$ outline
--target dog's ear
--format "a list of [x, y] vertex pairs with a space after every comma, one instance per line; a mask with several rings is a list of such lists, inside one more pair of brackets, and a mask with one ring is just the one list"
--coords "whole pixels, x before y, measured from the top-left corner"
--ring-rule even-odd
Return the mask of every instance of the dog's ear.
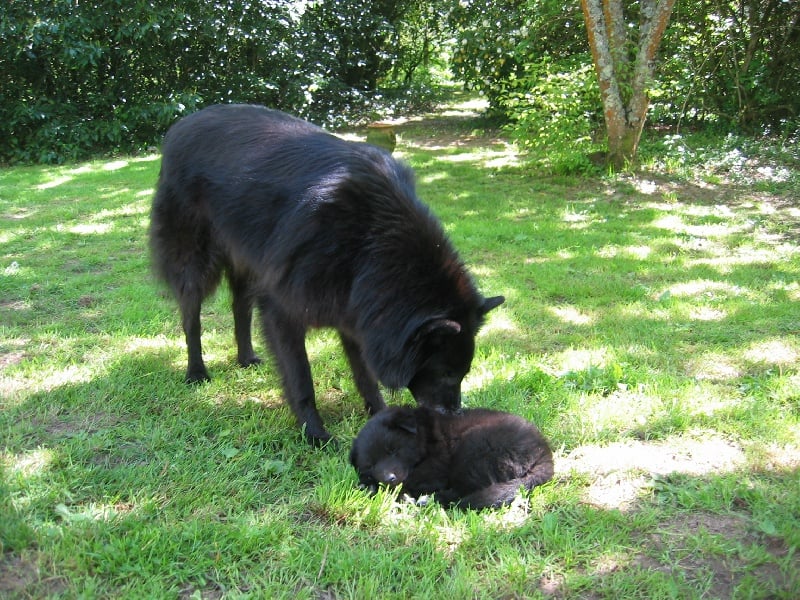
[[396, 413], [390, 423], [391, 427], [413, 435], [417, 435], [417, 420], [413, 410], [404, 410]]
[[481, 307], [481, 316], [486, 314], [493, 309], [501, 305], [505, 300], [504, 296], [493, 296], [495, 297], [485, 298]]
[[462, 328], [461, 324], [453, 320], [440, 318], [442, 319], [433, 319], [424, 324], [418, 331], [416, 338], [419, 339], [430, 334], [435, 333], [447, 335], [454, 335], [460, 333]]

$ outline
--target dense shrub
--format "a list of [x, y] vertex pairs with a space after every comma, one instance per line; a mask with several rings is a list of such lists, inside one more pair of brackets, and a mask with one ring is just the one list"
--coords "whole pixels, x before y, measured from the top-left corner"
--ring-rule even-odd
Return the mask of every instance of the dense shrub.
[[222, 102], [253, 102], [288, 110], [320, 123], [341, 123], [374, 108], [379, 85], [389, 84], [394, 67], [416, 51], [417, 40], [398, 36], [405, 16], [418, 9], [418, 2], [371, 2], [356, 0], [297, 3], [278, 0], [37, 0], [5, 3], [0, 8], [0, 69], [5, 74], [0, 83], [0, 162], [58, 162], [109, 151], [135, 151], [158, 143], [166, 128], [179, 117], [205, 105]]
[[[602, 104], [596, 86], [580, 4], [543, 0], [453, 0], [449, 20], [455, 36], [454, 71], [467, 85], [487, 96], [492, 110], [508, 119], [510, 132], [529, 149], [546, 153], [548, 160], [559, 162], [568, 170], [580, 170], [589, 163], [586, 155], [595, 148], [592, 138], [603, 142]], [[660, 49], [655, 80], [651, 82], [649, 123], [679, 129], [682, 125], [703, 126], [711, 124], [732, 131], [780, 133], [787, 136], [800, 127], [800, 61], [800, 3], [781, 0], [733, 0], [717, 2], [690, 0], [678, 3]], [[637, 27], [636, 10], [631, 11], [630, 29]], [[625, 3], [635, 9], [637, 2]]]

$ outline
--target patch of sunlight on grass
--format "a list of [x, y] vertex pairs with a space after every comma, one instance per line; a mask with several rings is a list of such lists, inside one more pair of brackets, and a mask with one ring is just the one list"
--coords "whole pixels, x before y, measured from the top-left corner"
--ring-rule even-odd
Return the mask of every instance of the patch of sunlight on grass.
[[688, 373], [695, 378], [699, 380], [706, 380], [717, 381], [732, 380], [742, 376], [743, 372], [741, 366], [737, 364], [726, 354], [720, 352], [712, 351], [690, 358], [685, 367]]
[[575, 252], [569, 249], [561, 249], [556, 252], [557, 257], [563, 260], [569, 260], [575, 258], [576, 254]]
[[470, 265], [469, 269], [472, 274], [480, 278], [489, 278], [494, 277], [496, 273], [496, 269], [491, 268], [484, 265]]
[[571, 348], [557, 354], [550, 356], [547, 361], [553, 369], [555, 374], [559, 376], [571, 372], [583, 371], [592, 367], [602, 368], [612, 359], [612, 353], [605, 347], [599, 348]]
[[441, 156], [439, 160], [452, 163], [458, 163], [471, 162], [478, 163], [487, 168], [496, 168], [514, 166], [519, 165], [519, 159], [513, 147], [507, 144], [502, 150], [498, 150], [483, 148], [475, 150], [471, 152], [461, 152], [453, 154]]
[[154, 338], [147, 338], [135, 337], [127, 340], [124, 350], [126, 354], [133, 354], [145, 350], [152, 350], [173, 349], [178, 345], [178, 341], [169, 338], [165, 335], [161, 335]]
[[424, 184], [430, 184], [450, 178], [448, 174], [444, 172], [436, 172], [438, 173], [433, 173], [425, 176], [420, 179], [420, 182]]
[[726, 311], [708, 307], [704, 307], [694, 307], [690, 309], [688, 315], [689, 319], [697, 321], [721, 321], [729, 315]]
[[112, 521], [121, 515], [133, 512], [134, 505], [130, 503], [117, 503], [113, 504], [101, 503], [92, 503], [82, 506], [68, 506], [62, 503], [54, 506], [54, 512], [66, 522], [70, 523], [92, 521]]
[[[696, 297], [701, 296], [713, 297], [717, 295], [734, 296], [745, 296], [748, 292], [743, 288], [726, 282], [701, 279], [675, 284], [665, 290], [672, 296], [683, 297]], [[656, 295], [658, 298], [663, 292]]]
[[653, 195], [658, 191], [659, 187], [655, 182], [649, 180], [635, 179], [634, 178], [633, 183], [634, 188], [640, 193], [647, 195]]
[[742, 447], [720, 436], [706, 432], [697, 432], [693, 438], [679, 437], [667, 440], [653, 442], [634, 440], [626, 440], [605, 445], [585, 445], [574, 449], [567, 456], [555, 456], [555, 470], [557, 475], [568, 477], [576, 473], [585, 473], [594, 478], [583, 494], [584, 501], [595, 506], [607, 508], [618, 508], [623, 511], [635, 505], [636, 500], [651, 489], [654, 475], [662, 476], [674, 473], [683, 473], [695, 476], [732, 472], [746, 464], [745, 454]]
[[745, 223], [737, 225], [729, 223], [721, 223], [692, 225], [685, 223], [681, 216], [677, 215], [665, 215], [653, 221], [652, 225], [657, 228], [664, 229], [679, 234], [683, 234], [698, 237], [723, 237], [742, 232], [751, 229], [751, 225]]
[[71, 233], [83, 235], [102, 234], [110, 232], [114, 227], [113, 223], [105, 222], [107, 223], [82, 223], [69, 228], [68, 231]]
[[452, 104], [449, 110], [445, 110], [440, 113], [444, 116], [461, 116], [464, 112], [471, 113], [477, 113], [479, 114], [485, 111], [489, 105], [488, 101], [482, 97], [475, 97], [456, 103]]
[[56, 370], [40, 381], [32, 382], [25, 374], [12, 377], [0, 377], [0, 391], [9, 396], [22, 392], [26, 394], [33, 394], [45, 391], [50, 391], [63, 386], [89, 382], [94, 375], [89, 365], [70, 365], [63, 369]]
[[340, 340], [336, 334], [330, 330], [317, 331], [306, 337], [306, 348], [309, 358], [315, 358], [334, 349], [338, 352], [341, 348]]
[[106, 171], [113, 171], [118, 170], [125, 167], [129, 164], [127, 160], [115, 160], [109, 162], [102, 165], [102, 169]]
[[718, 413], [729, 411], [741, 404], [741, 397], [731, 393], [731, 388], [725, 385], [720, 385], [716, 382], [699, 379], [689, 385], [670, 393], [664, 400], [665, 406], [671, 405], [671, 412], [683, 414], [688, 418], [703, 417], [713, 417]]
[[788, 282], [775, 282], [770, 286], [773, 291], [780, 291], [785, 292], [789, 300], [800, 301], [800, 282], [796, 281]]
[[784, 252], [782, 248], [778, 247], [768, 248], [755, 248], [751, 246], [747, 246], [740, 248], [735, 251], [725, 251], [721, 248], [718, 248], [715, 256], [686, 260], [687, 267], [704, 266], [711, 267], [722, 273], [728, 272], [733, 268], [737, 266], [762, 263], [767, 263], [781, 259], [785, 256], [790, 254], [795, 250], [787, 246], [788, 252]]
[[34, 186], [35, 189], [40, 191], [49, 189], [57, 187], [63, 184], [71, 181], [74, 178], [70, 176], [60, 176], [50, 181]]
[[494, 311], [488, 314], [486, 323], [480, 328], [478, 335], [480, 337], [499, 332], [518, 332], [519, 330], [518, 326], [505, 311]]
[[644, 260], [648, 258], [652, 252], [652, 248], [649, 246], [627, 246], [623, 248], [623, 253], [627, 255], [640, 260]]
[[26, 477], [30, 477], [42, 474], [48, 470], [54, 458], [52, 450], [44, 448], [37, 448], [27, 452], [15, 455], [9, 454], [5, 454], [0, 461], [7, 465], [11, 472], [16, 472], [21, 474]]
[[594, 322], [595, 318], [581, 311], [578, 308], [571, 306], [552, 306], [547, 308], [548, 311], [562, 321], [576, 325], [589, 325]]
[[754, 363], [762, 363], [785, 366], [789, 366], [796, 365], [800, 360], [800, 354], [795, 344], [791, 343], [790, 341], [779, 338], [755, 342], [748, 348], [743, 353], [744, 358]]

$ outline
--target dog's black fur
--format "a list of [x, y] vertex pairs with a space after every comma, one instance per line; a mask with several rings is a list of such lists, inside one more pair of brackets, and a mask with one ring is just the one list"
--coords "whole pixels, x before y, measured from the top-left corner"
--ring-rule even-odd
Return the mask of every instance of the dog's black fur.
[[475, 335], [487, 312], [503, 302], [503, 297], [483, 298], [428, 207], [417, 200], [412, 171], [375, 146], [342, 140], [313, 125], [279, 111], [251, 105], [220, 105], [207, 108], [177, 121], [165, 137], [161, 170], [151, 213], [151, 248], [157, 273], [167, 282], [180, 305], [188, 352], [187, 382], [210, 379], [201, 355], [200, 303], [215, 290], [224, 271], [232, 291], [234, 325], [239, 364], [246, 366], [260, 362], [250, 342], [253, 305], [259, 308], [264, 334], [279, 367], [287, 400], [310, 441], [320, 443], [330, 439], [317, 411], [304, 338], [308, 328], [328, 326], [338, 330], [358, 388], [371, 415], [385, 406], [377, 381], [393, 389], [408, 387], [418, 403], [456, 411], [460, 406], [460, 384], [473, 359]]
[[552, 453], [546, 440], [535, 425], [516, 415], [485, 409], [466, 409], [459, 414], [443, 414], [425, 407], [388, 407], [369, 419], [354, 441], [350, 454], [350, 461], [358, 473], [360, 484], [374, 490], [378, 485], [401, 486], [402, 492], [414, 498], [429, 495], [442, 504], [477, 509], [500, 506], [511, 502], [521, 488], [531, 489], [551, 479], [554, 472]]

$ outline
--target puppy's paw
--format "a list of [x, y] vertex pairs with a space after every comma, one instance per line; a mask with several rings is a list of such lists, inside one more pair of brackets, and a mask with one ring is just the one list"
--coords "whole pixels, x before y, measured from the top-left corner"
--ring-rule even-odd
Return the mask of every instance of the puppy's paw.
[[373, 484], [359, 483], [358, 488], [367, 492], [371, 495], [375, 495], [378, 490], [377, 484]]
[[403, 494], [402, 499], [405, 502], [418, 506], [422, 507], [426, 506], [432, 502], [433, 498], [429, 495], [423, 495], [417, 498], [415, 498], [406, 494]]

